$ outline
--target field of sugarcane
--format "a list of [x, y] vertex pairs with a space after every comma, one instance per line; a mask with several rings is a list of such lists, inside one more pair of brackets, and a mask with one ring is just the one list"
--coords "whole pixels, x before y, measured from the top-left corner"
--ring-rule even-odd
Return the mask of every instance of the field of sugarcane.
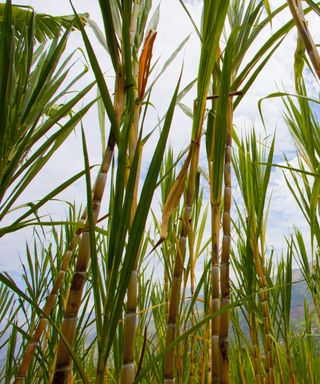
[[[189, 1], [177, 0], [197, 39], [199, 49], [193, 58], [197, 76], [192, 82], [185, 82], [183, 67], [167, 90], [164, 114], [158, 112], [156, 124], [151, 117], [158, 102], [152, 92], [189, 41], [187, 37], [161, 64], [153, 53], [160, 39], [158, 2], [150, 0], [99, 0], [102, 25], [98, 25], [87, 13], [77, 13], [77, 1], [72, 5], [73, 15], [51, 16], [6, 0], [0, 7], [0, 241], [33, 233], [21, 251], [20, 273], [0, 272], [0, 384], [137, 383], [194, 384], [210, 383], [273, 384], [320, 383], [320, 219], [320, 156], [319, 85], [320, 75], [319, 36], [311, 34], [307, 20], [309, 16], [320, 18], [320, 5], [314, 0], [282, 0], [275, 6], [266, 0], [203, 0], [200, 24], [192, 15]], [[276, 160], [277, 135], [273, 129], [258, 130], [252, 125], [240, 130], [233, 121], [238, 106], [245, 107], [246, 95], [255, 85], [260, 74], [291, 32], [296, 35], [296, 49], [285, 54], [292, 59], [292, 92], [276, 89], [272, 94], [259, 90], [261, 97], [255, 106], [262, 125], [266, 128], [265, 103], [274, 101], [281, 111], [281, 127], [295, 146], [295, 162], [291, 162], [284, 152], [281, 161]], [[283, 235], [285, 247], [280, 252], [269, 243], [268, 212], [277, 191], [269, 185], [274, 170], [281, 172], [288, 196], [295, 201], [307, 228], [307, 234], [292, 222], [290, 234]], [[81, 140], [80, 172], [57, 184], [46, 194], [35, 194], [30, 202], [25, 199], [26, 192], [46, 170], [47, 165], [75, 132]], [[66, 190], [73, 190], [75, 183], [82, 183], [86, 194], [84, 207], [65, 200], [68, 216], [57, 219], [44, 210]], [[98, 117], [102, 152], [98, 165], [90, 159], [90, 128], [85, 117], [94, 110]], [[188, 144], [178, 150], [171, 148], [170, 139], [177, 131], [175, 116], [179, 109], [188, 116], [189, 125], [184, 131]], [[298, 286], [303, 287], [300, 316], [294, 319], [292, 305]], [[69, 39], [76, 33], [82, 42], [70, 48]], [[16, 243], [11, 241], [12, 252], [2, 258], [16, 254]], [[195, 96], [191, 104], [185, 101], [191, 91]], [[107, 77], [104, 64], [109, 64]]]

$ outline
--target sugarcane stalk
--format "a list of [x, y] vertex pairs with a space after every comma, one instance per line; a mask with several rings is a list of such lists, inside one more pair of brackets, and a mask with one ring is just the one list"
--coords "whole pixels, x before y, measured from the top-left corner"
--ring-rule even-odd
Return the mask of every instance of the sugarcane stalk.
[[[73, 347], [74, 343], [77, 321], [77, 316], [81, 303], [83, 289], [85, 284], [87, 271], [90, 257], [90, 251], [88, 222], [87, 220], [85, 228], [82, 232], [80, 242], [75, 270], [72, 281], [63, 321], [61, 331], [71, 347]], [[95, 225], [99, 215], [101, 203], [105, 187], [108, 172], [111, 162], [116, 142], [111, 130], [109, 137], [107, 147], [105, 151], [102, 163], [93, 188], [93, 205], [92, 209], [93, 215], [93, 221]], [[67, 348], [62, 339], [59, 339], [57, 358], [55, 366], [55, 370], [52, 381], [53, 384], [68, 384], [71, 374], [71, 357]], [[115, 97], [114, 106], [119, 126], [121, 122], [124, 96], [124, 86], [122, 72], [119, 71], [116, 78]]]
[[[210, 300], [211, 313], [217, 313], [220, 309], [220, 269], [219, 250], [220, 228], [220, 208], [221, 202], [219, 196], [218, 200], [214, 195], [212, 185], [213, 176], [212, 154], [214, 142], [209, 143], [208, 158], [208, 163], [210, 186], [211, 219], [211, 264], [212, 262], [211, 271], [211, 302]], [[220, 360], [219, 346], [220, 316], [214, 316], [211, 320], [211, 341], [210, 345], [211, 349], [211, 356], [210, 360], [211, 376], [210, 380], [215, 384], [219, 381], [219, 358]], [[212, 100], [212, 113], [217, 107], [218, 99], [219, 95], [215, 95], [206, 98]], [[220, 48], [219, 45], [216, 54], [218, 67], [220, 67]], [[213, 85], [213, 91], [219, 88], [218, 83]], [[213, 124], [212, 118], [208, 120], [208, 130], [209, 128], [209, 124]]]
[[[211, 321], [210, 319], [208, 326], [206, 337], [207, 338], [208, 352], [208, 360], [207, 364], [208, 364], [207, 383], [210, 384], [212, 383], [212, 352], [211, 333], [212, 328]], [[211, 313], [211, 305], [209, 305], [209, 308], [210, 312], [208, 313]]]
[[[197, 170], [198, 166], [199, 154], [200, 146], [198, 141], [192, 141], [190, 146], [191, 154], [191, 159], [189, 179], [187, 190], [187, 195], [182, 220], [180, 237], [178, 242], [177, 251], [171, 285], [171, 294], [169, 306], [169, 312], [167, 321], [166, 340], [166, 346], [172, 343], [176, 337], [176, 325], [179, 306], [181, 281], [183, 270], [183, 266], [186, 250], [186, 243], [189, 227], [189, 223], [191, 216], [191, 207], [194, 194]], [[175, 380], [175, 350], [173, 349], [166, 354], [164, 361], [164, 384], [174, 384]]]
[[[131, 274], [128, 286], [127, 301], [123, 333], [123, 353], [121, 373], [121, 384], [130, 384], [134, 381], [135, 373], [134, 364], [136, 328], [137, 297], [138, 292], [137, 279], [138, 257], [135, 261]], [[131, 210], [131, 222], [132, 224], [137, 205], [138, 176], [140, 172], [141, 162], [141, 155], [140, 155], [134, 194]]]
[[[131, 274], [128, 286], [127, 301], [124, 323], [123, 338], [123, 353], [121, 373], [121, 384], [132, 384], [135, 375], [134, 364], [135, 336], [136, 336], [136, 321], [137, 299], [137, 273], [138, 259], [136, 259]], [[140, 114], [140, 104], [138, 109], [136, 109], [134, 115], [134, 120], [130, 134], [129, 153], [129, 166], [130, 168], [136, 148], [138, 139], [138, 135], [137, 131]], [[141, 163], [141, 156], [140, 154], [133, 196], [130, 217], [130, 228], [136, 211], [137, 203], [137, 198], [139, 178]]]
[[[220, 229], [220, 218], [221, 196], [214, 197], [212, 185], [210, 191], [211, 213], [211, 260], [212, 264], [211, 271], [211, 313], [215, 313], [219, 312], [221, 303], [220, 302], [220, 264], [219, 251]], [[220, 357], [219, 344], [220, 322], [220, 316], [214, 316], [211, 320], [211, 380], [213, 384], [219, 383], [220, 371]], [[210, 184], [214, 177], [212, 163], [210, 158], [209, 165]], [[214, 98], [213, 99], [212, 108], [215, 109], [217, 104]], [[212, 150], [211, 146], [210, 153]]]
[[[191, 295], [192, 299], [194, 297], [195, 289], [195, 263], [194, 242], [194, 238], [193, 231], [194, 230], [190, 229], [190, 237], [189, 235], [190, 241], [190, 275], [191, 291]], [[189, 384], [193, 384], [195, 380], [195, 369], [194, 358], [195, 336], [194, 332], [191, 336], [190, 345], [190, 365]], [[194, 307], [193, 305], [191, 312], [191, 327], [195, 326], [195, 314]]]
[[[175, 262], [171, 285], [171, 293], [169, 307], [169, 312], [167, 321], [166, 340], [166, 346], [173, 342], [176, 336], [176, 323], [179, 305], [181, 280], [183, 269], [183, 259], [186, 249], [186, 236], [188, 223], [190, 215], [190, 206], [186, 204], [183, 217], [182, 224], [181, 234], [177, 248], [177, 255]], [[173, 384], [175, 381], [175, 350], [173, 349], [166, 354], [164, 364], [164, 384]]]
[[[123, 333], [123, 349], [121, 373], [121, 384], [131, 384], [134, 380], [135, 375], [134, 362], [135, 349], [136, 327], [137, 297], [138, 292], [137, 281], [139, 256], [134, 263], [128, 286], [127, 295], [127, 301]], [[154, 32], [149, 32], [145, 44], [141, 57], [139, 66], [137, 62], [133, 62], [133, 71], [135, 80], [134, 95], [136, 101], [135, 105], [133, 123], [129, 135], [129, 147], [128, 160], [130, 169], [138, 143], [138, 131], [141, 112], [141, 101], [144, 97], [144, 93], [149, 73], [153, 42], [156, 36]], [[136, 211], [138, 199], [138, 190], [142, 155], [140, 151], [139, 156], [139, 161], [136, 176], [130, 214], [130, 229], [133, 222]], [[135, 2], [134, 4], [130, 28], [131, 46], [132, 46], [137, 23], [138, 11], [138, 3]], [[141, 82], [141, 74], [143, 79]]]
[[[88, 265], [90, 257], [89, 246], [89, 231], [87, 222], [81, 236], [77, 261], [72, 281], [61, 330], [71, 346], [73, 346], [74, 342], [77, 320], [77, 315], [81, 304], [82, 292], [85, 284]], [[112, 134], [109, 140], [108, 145], [103, 162], [100, 168], [93, 194], [93, 210], [94, 224], [97, 221], [100, 210], [100, 206], [106, 182], [108, 170], [112, 158], [115, 142]], [[58, 345], [58, 353], [53, 380], [53, 384], [68, 383], [71, 372], [71, 357], [67, 348], [61, 338]]]
[[[217, 313], [220, 309], [220, 274], [219, 251], [219, 243], [220, 221], [220, 203], [216, 201], [211, 200], [212, 212], [211, 218], [212, 244], [212, 258], [211, 281], [212, 296], [211, 303], [211, 309], [212, 313]], [[216, 316], [211, 319], [211, 352], [212, 356], [211, 359], [213, 363], [211, 367], [212, 381], [214, 384], [218, 382], [219, 378], [219, 364], [218, 362], [220, 357], [219, 346], [220, 318], [220, 316]]]
[[[211, 260], [212, 264], [211, 271], [211, 302], [210, 300], [211, 313], [217, 313], [220, 309], [220, 287], [219, 283], [220, 279], [219, 246], [220, 220], [220, 201], [215, 199], [213, 196], [213, 190], [210, 184], [211, 221]], [[211, 326], [211, 337], [210, 348], [211, 356], [210, 360], [211, 376], [210, 380], [214, 383], [217, 382], [219, 375], [219, 366], [218, 362], [219, 356], [219, 345], [218, 345], [220, 325], [220, 316], [215, 316], [210, 320]], [[213, 172], [211, 158], [208, 164], [210, 179], [210, 181], [213, 180]], [[216, 104], [213, 100], [212, 107]], [[212, 148], [208, 151], [211, 152]]]
[[[225, 154], [224, 177], [224, 191], [223, 234], [221, 258], [220, 273], [221, 304], [221, 308], [230, 306], [231, 301], [230, 296], [229, 266], [230, 262], [231, 232], [231, 202], [232, 198], [231, 181], [232, 142], [232, 123], [233, 109], [232, 102], [229, 98], [227, 112], [227, 130]], [[230, 383], [228, 349], [228, 338], [230, 322], [230, 314], [229, 310], [225, 310], [220, 316], [219, 344], [220, 358], [220, 380], [221, 384], [226, 384]]]

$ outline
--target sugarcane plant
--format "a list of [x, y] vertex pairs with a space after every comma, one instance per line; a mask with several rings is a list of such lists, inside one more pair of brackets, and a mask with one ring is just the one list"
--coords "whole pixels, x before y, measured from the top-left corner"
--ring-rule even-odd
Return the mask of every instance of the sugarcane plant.
[[[72, 27], [72, 19], [61, 24], [58, 19], [54, 25], [56, 33], [52, 35], [45, 32], [48, 27], [44, 14], [39, 25], [37, 16], [32, 9], [23, 12], [16, 7], [11, 5], [11, 0], [1, 7], [2, 16], [0, 45], [1, 49], [0, 80], [1, 88], [1, 112], [0, 143], [1, 147], [0, 162], [0, 217], [1, 221], [17, 207], [17, 201], [36, 176], [66, 139], [95, 101], [90, 102], [76, 112], [74, 108], [93, 87], [93, 82], [74, 95], [71, 91], [77, 86], [88, 70], [87, 66], [83, 67], [77, 75], [73, 74], [68, 78], [75, 65], [77, 49], [67, 56], [63, 56]], [[1, 236], [30, 224], [38, 210], [49, 200], [82, 176], [83, 172], [72, 177], [36, 202], [20, 206], [20, 210], [24, 208], [24, 212], [7, 222], [5, 227], [1, 228], [0, 232]], [[72, 97], [65, 97], [68, 92]]]

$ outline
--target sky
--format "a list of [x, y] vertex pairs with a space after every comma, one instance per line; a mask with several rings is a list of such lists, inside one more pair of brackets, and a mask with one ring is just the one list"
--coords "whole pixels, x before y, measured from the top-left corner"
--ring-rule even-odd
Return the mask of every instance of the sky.
[[[276, 132], [276, 162], [283, 162], [283, 153], [295, 164], [296, 158], [294, 146], [281, 115], [281, 103], [275, 99], [263, 102], [263, 113], [266, 124], [266, 132], [264, 132], [258, 110], [258, 101], [272, 92], [286, 90], [294, 93], [293, 72], [293, 58], [296, 41], [296, 32], [292, 31], [286, 38], [258, 78], [255, 84], [245, 97], [235, 113], [234, 120], [238, 132], [247, 132], [253, 127], [263, 137]], [[187, 84], [196, 77], [199, 53], [198, 39], [188, 18], [178, 0], [162, 0], [160, 7], [160, 19], [155, 46], [154, 57], [159, 59], [157, 65], [158, 71], [180, 43], [190, 34], [189, 40], [174, 62], [165, 73], [154, 89], [152, 101], [155, 107], [149, 112], [146, 130], [150, 130], [157, 124], [157, 119], [165, 113], [171, 98], [181, 69], [183, 64], [182, 87]], [[307, 226], [293, 198], [289, 193], [281, 170], [277, 168], [272, 171], [270, 186], [272, 197], [270, 209], [267, 241], [279, 254], [285, 244], [284, 235], [289, 235], [294, 225], [299, 227], [307, 237]], [[19, 203], [33, 201], [44, 195], [75, 173], [83, 169], [83, 161], [80, 132], [78, 128], [58, 151], [28, 189], [24, 193]], [[1, 241], [0, 270], [5, 271], [17, 272], [24, 257], [26, 241], [32, 241], [33, 235], [32, 228], [5, 236]], [[90, 160], [90, 164], [99, 164], [101, 155], [100, 136], [96, 109], [92, 108], [83, 120]], [[170, 138], [170, 142], [176, 154], [189, 143], [191, 128], [191, 120], [177, 107]], [[43, 0], [21, 0], [17, 3], [33, 6], [37, 12], [42, 12], [54, 15], [71, 14], [72, 12], [68, 1], [62, 0], [49, 1]], [[91, 18], [103, 29], [97, 0], [76, 0], [74, 4], [78, 12], [89, 12]], [[85, 203], [85, 186], [82, 179], [58, 197], [62, 200], [75, 201], [78, 206]], [[112, 69], [108, 56], [93, 34], [89, 34], [106, 77], [112, 76]], [[67, 206], [62, 202], [55, 202], [47, 205], [43, 212], [55, 219], [62, 219], [66, 218]], [[200, 25], [202, 1], [192, 0], [185, 2], [196, 23]], [[142, 168], [146, 168], [156, 142], [154, 139], [146, 146]], [[68, 47], [70, 51], [82, 44], [80, 33], [74, 32], [71, 37]], [[315, 17], [309, 18], [309, 25], [313, 36], [319, 35], [319, 27]], [[194, 89], [182, 102], [192, 109], [195, 92]], [[273, 31], [291, 16], [287, 13], [272, 24]], [[156, 195], [153, 207], [156, 213], [160, 214]], [[86, 83], [93, 79], [92, 74], [87, 74]], [[238, 189], [234, 186], [234, 196], [240, 195]], [[280, 1], [271, 1], [271, 6], [275, 7]], [[259, 39], [257, 45], [252, 48], [252, 55], [260, 43]], [[265, 33], [270, 34], [272, 30], [268, 27]], [[93, 180], [97, 166], [92, 173]], [[101, 214], [106, 213], [103, 206]], [[199, 162], [205, 162], [202, 157]], [[92, 98], [96, 95], [91, 93]]]

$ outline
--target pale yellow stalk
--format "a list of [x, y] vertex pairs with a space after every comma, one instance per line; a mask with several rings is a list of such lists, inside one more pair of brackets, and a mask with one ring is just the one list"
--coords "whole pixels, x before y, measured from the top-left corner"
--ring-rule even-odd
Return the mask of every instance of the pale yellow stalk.
[[[90, 257], [89, 246], [89, 240], [88, 221], [83, 232], [82, 230], [77, 260], [75, 269], [68, 298], [61, 331], [71, 347], [73, 347], [77, 322], [77, 315], [81, 304], [82, 294], [86, 279], [87, 270]], [[108, 143], [101, 166], [94, 185], [93, 192], [93, 204], [92, 208], [94, 225], [96, 223], [99, 215], [102, 197], [104, 192], [108, 172], [111, 162], [115, 145], [115, 139], [111, 132]], [[57, 358], [55, 366], [55, 370], [52, 382], [54, 384], [68, 384], [72, 373], [71, 357], [67, 348], [62, 339], [59, 339]], [[120, 72], [116, 79], [116, 85], [115, 100], [114, 104], [119, 126], [120, 126], [123, 107], [124, 90], [123, 77]]]
[[[230, 294], [229, 268], [230, 260], [231, 236], [231, 202], [232, 198], [231, 181], [232, 142], [232, 127], [233, 109], [232, 102], [229, 98], [227, 113], [227, 129], [225, 155], [224, 176], [224, 191], [223, 234], [221, 259], [221, 263], [220, 267], [221, 271], [220, 275], [221, 303], [221, 309], [229, 307], [231, 303]], [[229, 342], [228, 340], [230, 321], [230, 312], [229, 309], [223, 312], [220, 316], [219, 348], [220, 354], [220, 384], [226, 384], [230, 383], [229, 367], [228, 346]]]

